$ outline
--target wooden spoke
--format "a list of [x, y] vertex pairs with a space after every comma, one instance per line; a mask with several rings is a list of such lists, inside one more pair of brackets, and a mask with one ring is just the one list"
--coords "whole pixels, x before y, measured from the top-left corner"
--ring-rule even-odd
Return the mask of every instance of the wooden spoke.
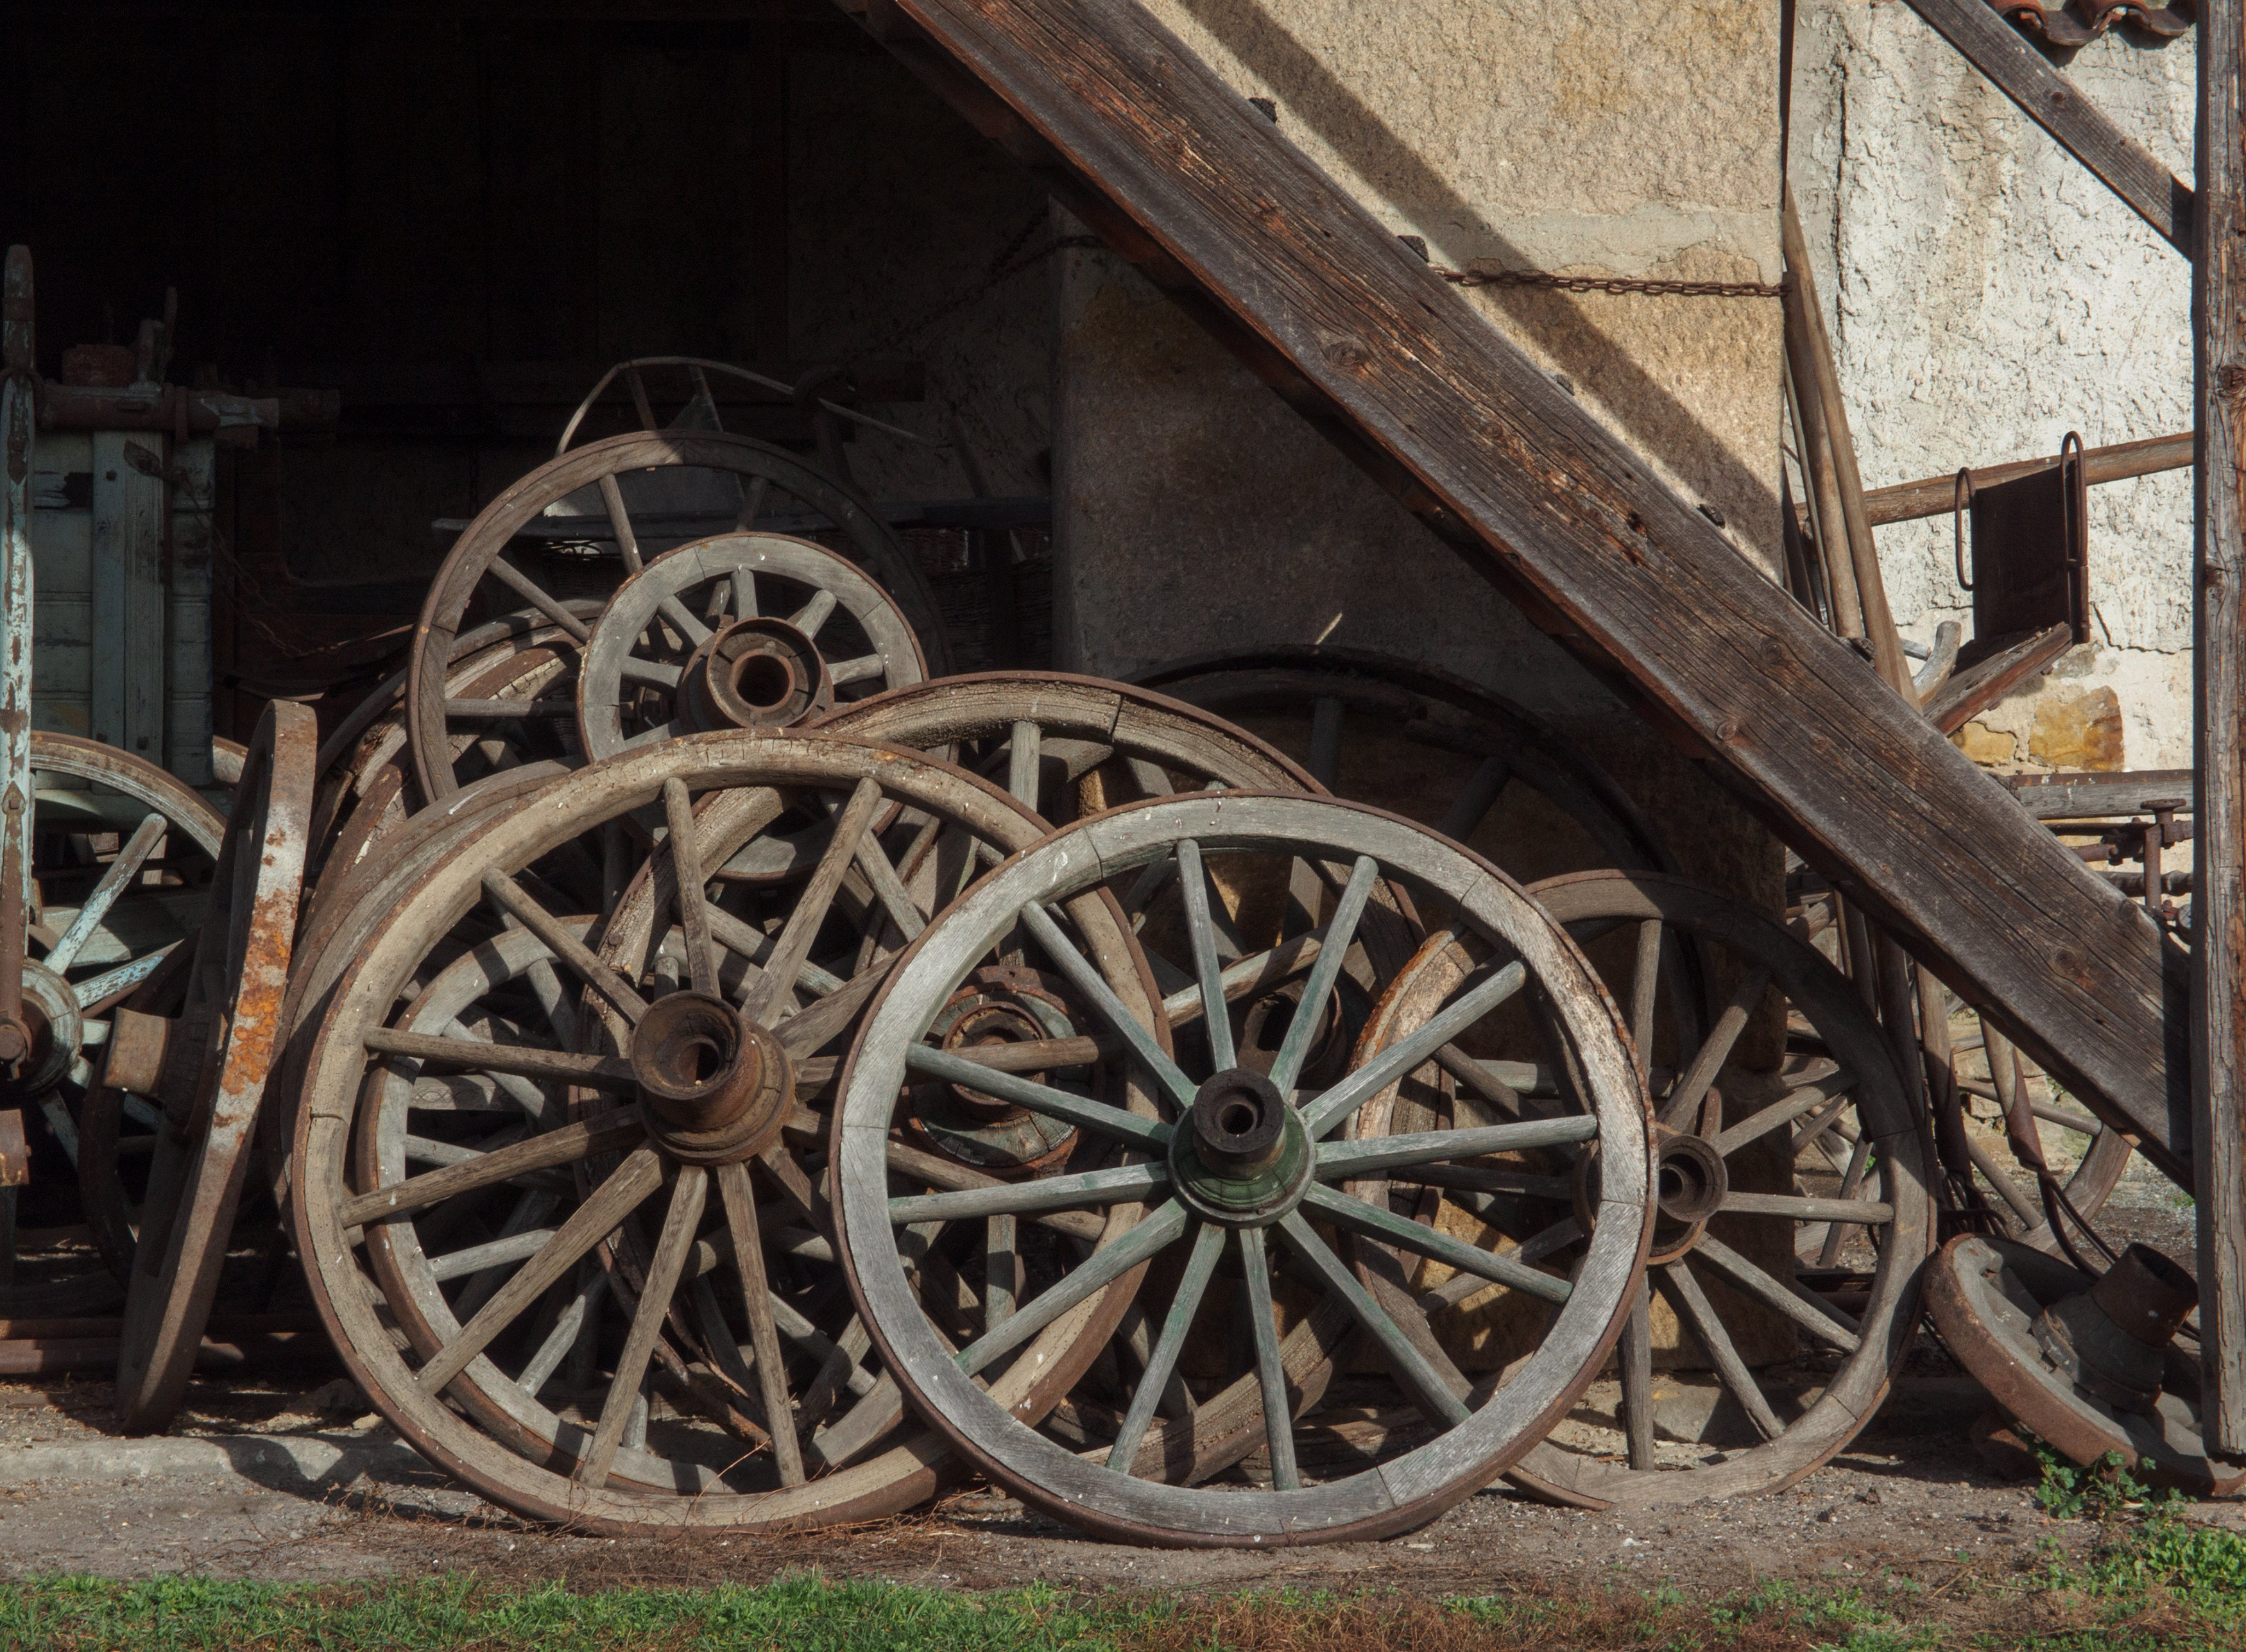
[[743, 1007], [761, 1025], [772, 1026], [792, 991], [856, 850], [858, 840], [867, 832], [883, 798], [879, 783], [868, 777], [858, 782], [837, 818], [830, 840], [789, 915], [766, 966], [766, 980]]
[[1657, 1466], [1649, 1287], [1642, 1277], [1636, 1282], [1632, 1306], [1623, 1326], [1617, 1353], [1627, 1460], [1632, 1470], [1651, 1470]]
[[1308, 1190], [1303, 1202], [1340, 1226], [1388, 1244], [1400, 1246], [1439, 1261], [1458, 1271], [1476, 1274], [1487, 1280], [1555, 1303], [1566, 1302], [1573, 1293], [1569, 1282], [1521, 1266], [1510, 1256], [1486, 1251], [1462, 1240], [1326, 1186], [1314, 1183]]
[[995, 1328], [959, 1351], [956, 1359], [961, 1371], [972, 1377], [1077, 1305], [1141, 1264], [1182, 1234], [1189, 1220], [1184, 1206], [1171, 1200], [1140, 1221], [1122, 1237], [1104, 1247]]
[[481, 880], [484, 893], [501, 912], [518, 920], [548, 946], [557, 960], [567, 966], [635, 1026], [647, 1008], [646, 1002], [616, 971], [593, 954], [570, 927], [545, 908], [504, 871], [495, 867], [486, 871]]
[[[1178, 842], [1175, 851], [1180, 870], [1181, 887], [1214, 1071], [1230, 1071], [1237, 1064], [1210, 912], [1209, 882], [1197, 842], [1189, 839]], [[1306, 1010], [1296, 1019], [1306, 1024], [1316, 1019]]]
[[[1219, 978], [1228, 1003], [1270, 990], [1315, 962], [1322, 952], [1327, 930], [1322, 928], [1294, 937], [1268, 949], [1242, 957], [1225, 968]], [[1198, 984], [1193, 984], [1172, 993], [1164, 998], [1161, 1010], [1173, 1028], [1188, 1024], [1202, 1015], [1202, 996]], [[1306, 985], [1303, 1002], [1310, 1002], [1310, 989]]]
[[572, 1124], [350, 1199], [340, 1207], [339, 1218], [349, 1227], [418, 1210], [475, 1189], [502, 1183], [526, 1173], [578, 1161], [598, 1152], [612, 1152], [636, 1144], [645, 1133], [637, 1107], [630, 1107]]
[[[743, 501], [737, 516], [736, 531], [750, 530], [760, 513], [771, 485], [769, 478], [758, 474], [744, 491]], [[757, 616], [758, 611], [752, 589], [742, 591], [739, 599], [741, 605], [737, 611], [744, 618]]]
[[679, 1166], [671, 1200], [623, 1351], [619, 1356], [594, 1438], [579, 1463], [575, 1479], [596, 1491], [605, 1485], [616, 1451], [624, 1442], [626, 1427], [643, 1402], [642, 1385], [695, 1237], [707, 1196], [707, 1175], [702, 1166], [689, 1164]]
[[599, 477], [597, 486], [628, 574], [635, 574], [640, 572], [643, 565], [635, 531], [630, 520], [617, 480], [611, 473]]
[[619, 663], [619, 675], [627, 681], [648, 683], [668, 690], [676, 690], [683, 678], [683, 670], [679, 666], [642, 657], [636, 655], [627, 655]]
[[630, 1094], [636, 1093], [636, 1081], [628, 1063], [621, 1058], [575, 1054], [528, 1046], [501, 1044], [469, 1037], [431, 1036], [385, 1028], [371, 1028], [364, 1034], [364, 1047], [373, 1054], [411, 1057], [427, 1063]]
[[862, 833], [856, 849], [856, 860], [889, 917], [907, 942], [916, 937], [926, 926], [929, 919], [904, 884], [874, 832]]
[[[781, 1021], [776, 1036], [793, 1057], [800, 1060], [809, 1057], [849, 1027], [866, 1002], [878, 990], [900, 954], [893, 954], [825, 993], [815, 1003]], [[798, 973], [800, 981], [809, 980], [808, 966]]]
[[[439, 1281], [479, 1273], [500, 1264], [519, 1261], [538, 1252], [555, 1234], [553, 1228], [531, 1228], [505, 1234], [493, 1241], [427, 1258], [432, 1277]], [[473, 1311], [472, 1305], [463, 1304]]]
[[[1583, 1231], [1572, 1215], [1552, 1224], [1518, 1246], [1508, 1255], [1517, 1264], [1527, 1266], [1551, 1255], [1583, 1239]], [[1487, 1288], [1490, 1282], [1480, 1276], [1460, 1274], [1424, 1295], [1419, 1301], [1423, 1310], [1432, 1314], [1444, 1308], [1453, 1307]]]
[[1014, 1105], [1134, 1145], [1166, 1148], [1172, 1133], [1171, 1126], [1114, 1107], [992, 1069], [928, 1045], [911, 1045], [904, 1052], [907, 1068], [997, 1097]]
[[1630, 1003], [1630, 1023], [1641, 1078], [1650, 1073], [1658, 991], [1659, 967], [1664, 948], [1664, 926], [1657, 917], [1639, 922]]
[[119, 894], [134, 881], [151, 853], [172, 827], [164, 814], [152, 812], [146, 816], [88, 894], [76, 915], [44, 959], [46, 967], [60, 975], [71, 968], [86, 942], [98, 932]]
[[1165, 855], [1144, 867], [1123, 896], [1120, 904], [1126, 916], [1137, 923], [1147, 905], [1167, 885], [1176, 871], [1176, 861], [1173, 856]]
[[1308, 765], [1312, 776], [1330, 791], [1338, 792], [1338, 773], [1344, 707], [1337, 697], [1320, 697], [1314, 704]]
[[1569, 1178], [1515, 1171], [1444, 1164], [1406, 1167], [1392, 1174], [1391, 1180], [1405, 1183], [1459, 1191], [1530, 1197], [1564, 1201], [1571, 1197], [1574, 1185]]
[[1715, 1365], [1720, 1380], [1738, 1400], [1765, 1439], [1776, 1439], [1785, 1431], [1685, 1261], [1681, 1261], [1662, 1265], [1652, 1275], [1654, 1284]]
[[1323, 934], [1310, 974], [1269, 1076], [1282, 1095], [1291, 1098], [1323, 1018], [1323, 1009], [1344, 963], [1378, 873], [1378, 864], [1370, 857], [1358, 857]]
[[82, 1010], [91, 1011], [135, 989], [154, 974], [174, 947], [180, 943], [175, 942], [159, 950], [71, 985], [72, 997]]
[[1247, 1313], [1263, 1401], [1264, 1432], [1270, 1459], [1274, 1487], [1282, 1491], [1300, 1489], [1301, 1481], [1294, 1449], [1292, 1411], [1274, 1316], [1264, 1228], [1250, 1227], [1239, 1230]]
[[1481, 763], [1460, 792], [1437, 829], [1445, 836], [1463, 843], [1471, 838], [1512, 778], [1513, 767], [1504, 758], [1493, 754]]
[[1766, 965], [1757, 964], [1746, 976], [1683, 1075], [1677, 1081], [1659, 1108], [1658, 1121], [1672, 1128], [1689, 1128], [1697, 1117], [1702, 1102], [1749, 1018], [1769, 989], [1773, 973]]
[[622, 750], [634, 750], [660, 744], [685, 732], [673, 719], [643, 730], [622, 741]]
[[1424, 1064], [1433, 1054], [1517, 992], [1527, 982], [1526, 968], [1517, 961], [1508, 965], [1323, 1094], [1303, 1109], [1305, 1125], [1314, 1141], [1325, 1135], [1351, 1113], [1386, 1086]]
[[444, 704], [445, 715], [453, 721], [508, 722], [528, 720], [571, 721], [578, 715], [575, 700], [561, 697], [524, 700], [458, 697], [448, 697]]
[[836, 607], [836, 598], [831, 591], [821, 589], [814, 592], [804, 606], [790, 616], [788, 622], [808, 636], [815, 638]]
[[984, 1330], [995, 1330], [1012, 1315], [1022, 1283], [1017, 1243], [1017, 1219], [1011, 1214], [994, 1214], [987, 1217], [984, 1251]]
[[[1868, 1137], [1855, 1143], [1843, 1180], [1841, 1194], [1844, 1199], [1851, 1198], [1860, 1191], [1868, 1168], [1871, 1146]], [[1820, 1267], [1835, 1266], [1852, 1225], [1841, 1222], [1834, 1222], [1829, 1225], [1820, 1254]]]
[[516, 1378], [517, 1384], [534, 1399], [537, 1397], [586, 1329], [594, 1320], [609, 1288], [609, 1275], [605, 1268], [584, 1269], [583, 1282], [561, 1312], [552, 1329]]
[[578, 642], [589, 642], [590, 631], [584, 622], [501, 556], [494, 556], [486, 570]]
[[508, 1325], [584, 1254], [612, 1232], [630, 1212], [661, 1184], [663, 1163], [650, 1148], [636, 1148], [524, 1266], [416, 1376], [422, 1392], [436, 1396]]
[[1894, 1220], [1894, 1207], [1883, 1202], [1844, 1198], [1835, 1199], [1759, 1193], [1735, 1191], [1727, 1193], [1719, 1209], [1725, 1214], [1776, 1216], [1800, 1221], [1835, 1221], [1859, 1224], [1884, 1225]]
[[762, 1241], [747, 1166], [737, 1161], [718, 1166], [716, 1173], [725, 1218], [732, 1261], [755, 1357], [755, 1373], [781, 1481], [788, 1486], [803, 1483], [805, 1472], [764, 1265]]
[[1153, 1163], [1016, 1182], [1000, 1182], [987, 1187], [907, 1196], [893, 1196], [889, 1200], [890, 1220], [900, 1225], [928, 1221], [945, 1221], [1090, 1206], [1101, 1206], [1146, 1199], [1167, 1188], [1171, 1179], [1166, 1163]]
[[[905, 1178], [951, 1192], [1008, 1186], [998, 1179], [934, 1154], [926, 1153], [891, 1139], [884, 1147], [888, 1169]], [[1096, 1243], [1101, 1235], [1106, 1219], [1089, 1211], [1069, 1211], [1028, 1213], [1038, 1224], [1088, 1244]], [[924, 1233], [932, 1236], [938, 1227], [934, 1223], [907, 1227], [906, 1238]]]
[[1116, 1439], [1106, 1459], [1107, 1467], [1128, 1475], [1140, 1444], [1170, 1382], [1194, 1319], [1221, 1256], [1228, 1229], [1213, 1223], [1199, 1224], [1194, 1245], [1154, 1346]]
[[1197, 1088], [1157, 1044], [1150, 1032], [1128, 1010], [1103, 976], [1076, 948], [1042, 905], [1033, 901], [1024, 903], [1022, 920], [1050, 956], [1114, 1033], [1122, 1037], [1134, 1057], [1160, 1084], [1181, 1112], [1192, 1106]]
[[1010, 737], [1007, 790], [1015, 799], [1034, 812], [1038, 809], [1040, 794], [1042, 746], [1042, 728], [1034, 720], [1022, 719], [1012, 722]]
[[1709, 1139], [1711, 1147], [1720, 1156], [1727, 1158], [1748, 1142], [1791, 1122], [1812, 1108], [1827, 1103], [1845, 1100], [1858, 1083], [1855, 1073], [1846, 1069], [1837, 1069], [1827, 1076], [1791, 1091], [1779, 1101], [1728, 1127]]
[[1418, 1348], [1373, 1300], [1356, 1277], [1315, 1233], [1299, 1208], [1283, 1218], [1278, 1231], [1290, 1249], [1303, 1260], [1329, 1294], [1337, 1298], [1358, 1324], [1377, 1343], [1393, 1371], [1430, 1419], [1453, 1427], [1467, 1420], [1468, 1411]]
[[1861, 1346], [1861, 1327], [1854, 1319], [1791, 1281], [1779, 1279], [1720, 1241], [1704, 1234], [1693, 1252], [1729, 1278], [1731, 1282], [1828, 1345], [1853, 1354]]
[[[744, 982], [743, 996], [752, 989], [775, 944], [774, 939], [720, 906], [705, 903], [704, 913], [712, 937], [718, 944], [759, 966], [758, 975]], [[798, 970], [797, 989], [823, 996], [841, 989], [847, 983], [841, 977], [807, 960]]]
[[706, 894], [706, 874], [700, 857], [691, 798], [683, 781], [675, 776], [664, 778], [662, 790], [667, 827], [666, 846], [671, 864], [693, 990], [709, 996], [718, 996], [718, 963], [711, 935]]
[[1548, 1119], [1536, 1119], [1460, 1130], [1435, 1131], [1321, 1144], [1317, 1150], [1317, 1176], [1325, 1180], [1365, 1174], [1391, 1167], [1467, 1159], [1593, 1139], [1598, 1132], [1597, 1119], [1587, 1115], [1568, 1115]]

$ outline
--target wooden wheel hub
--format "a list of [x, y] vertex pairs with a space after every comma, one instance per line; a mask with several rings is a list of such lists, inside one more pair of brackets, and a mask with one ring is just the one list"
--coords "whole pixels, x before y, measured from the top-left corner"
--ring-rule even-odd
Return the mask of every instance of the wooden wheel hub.
[[1300, 1202], [1311, 1179], [1313, 1154], [1303, 1120], [1264, 1074], [1238, 1066], [1215, 1075], [1200, 1085], [1184, 1125], [1172, 1135], [1170, 1152], [1173, 1178], [1181, 1200], [1212, 1220], [1232, 1227], [1264, 1227], [1283, 1220]]
[[22, 964], [21, 1052], [9, 1063], [14, 1071], [0, 1087], [10, 1097], [36, 1098], [55, 1088], [68, 1076], [77, 1058], [84, 1031], [84, 1020], [70, 985], [51, 969], [28, 959]]
[[1656, 1125], [1655, 1193], [1659, 1212], [1651, 1241], [1649, 1264], [1674, 1261], [1698, 1243], [1709, 1219], [1718, 1212], [1730, 1189], [1724, 1158], [1702, 1137]]
[[776, 1139], [794, 1098], [792, 1065], [779, 1044], [722, 1000], [689, 989], [670, 994], [651, 1004], [634, 1031], [629, 1057], [652, 1136], [673, 1158], [705, 1165], [745, 1161]]
[[686, 704], [691, 723], [698, 728], [762, 730], [788, 727], [832, 709], [835, 695], [832, 676], [812, 637], [781, 618], [752, 617], [738, 620], [721, 628], [695, 651], [685, 668]]
[[[955, 1083], [915, 1087], [911, 1125], [935, 1151], [956, 1161], [1003, 1177], [1038, 1170], [1065, 1158], [1078, 1143], [1078, 1131], [1064, 1121], [1035, 1113], [970, 1085]], [[1073, 1038], [1080, 1020], [1053, 980], [1033, 969], [1000, 968], [980, 970], [953, 997], [930, 1030], [941, 1048], [951, 1051]], [[1029, 1075], [1050, 1083], [1051, 1074]]]

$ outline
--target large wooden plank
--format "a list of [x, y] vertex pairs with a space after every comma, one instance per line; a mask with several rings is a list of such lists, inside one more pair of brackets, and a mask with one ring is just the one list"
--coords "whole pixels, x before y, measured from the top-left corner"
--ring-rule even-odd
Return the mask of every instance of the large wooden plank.
[[1279, 392], [1542, 624], [1698, 751], [1801, 853], [1941, 975], [2174, 1173], [2188, 1159], [2188, 1107], [2181, 1090], [2185, 1005], [2182, 970], [2163, 971], [2162, 939], [2142, 909], [2099, 882], [1842, 643], [1755, 568], [1276, 128], [1131, 0], [878, 0], [868, 25], [940, 92], [1044, 178], [1115, 249], [1186, 306]]
[[166, 656], [163, 561], [166, 499], [161, 436], [101, 431], [92, 439], [92, 642], [91, 686], [92, 738], [153, 763], [161, 765]]
[[2194, 255], [2193, 190], [2150, 153], [2125, 133], [1984, 0], [1907, 0], [1911, 8], [2021, 109], [2187, 258]]
[[2245, 114], [2242, 114], [2242, 53], [2246, 53], [2243, 0], [2208, 0], [2200, 11], [2198, 166], [2202, 221], [2195, 271], [2197, 566], [2195, 653], [2196, 782], [2191, 1070], [2194, 1111], [2204, 1424], [2211, 1450], [2246, 1456], [2246, 905], [2241, 746], [2246, 740], [2246, 557], [2241, 557], [2246, 509], [2242, 509], [2242, 394], [2246, 394], [2246, 270], [2241, 268], [2240, 236], [2246, 235]]

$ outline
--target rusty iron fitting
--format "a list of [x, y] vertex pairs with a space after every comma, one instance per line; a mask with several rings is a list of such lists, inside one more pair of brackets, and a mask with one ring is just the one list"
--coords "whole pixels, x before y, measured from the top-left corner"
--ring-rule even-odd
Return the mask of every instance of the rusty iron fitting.
[[107, 1087], [157, 1099], [167, 1105], [190, 1097], [201, 1068], [208, 1038], [198, 1038], [181, 1019], [142, 1013], [121, 1006], [112, 1013], [111, 1035], [101, 1082]]
[[1242, 1067], [1214, 1075], [1199, 1088], [1189, 1114], [1195, 1152], [1204, 1165], [1221, 1174], [1243, 1176], [1271, 1163], [1279, 1153], [1288, 1104], [1267, 1076]]
[[2086, 1391], [2117, 1407], [2142, 1413], [2153, 1411], [2160, 1398], [2165, 1351], [2172, 1336], [2197, 1303], [2196, 1284], [2170, 1260], [2147, 1247], [2133, 1243], [2089, 1290], [2056, 1302], [2034, 1320], [2033, 1330], [2047, 1365]]
[[651, 1134], [675, 1157], [705, 1165], [751, 1158], [776, 1138], [794, 1101], [792, 1065], [779, 1044], [721, 999], [684, 989], [655, 1001], [633, 1032], [630, 1058]]
[[698, 730], [771, 730], [788, 727], [833, 710], [836, 695], [830, 671], [811, 637], [785, 620], [759, 616], [734, 621], [718, 630], [694, 651], [684, 672], [688, 720]]
[[27, 1185], [31, 1179], [30, 1151], [24, 1131], [23, 1112], [19, 1110], [0, 1110], [0, 1187], [15, 1187]]

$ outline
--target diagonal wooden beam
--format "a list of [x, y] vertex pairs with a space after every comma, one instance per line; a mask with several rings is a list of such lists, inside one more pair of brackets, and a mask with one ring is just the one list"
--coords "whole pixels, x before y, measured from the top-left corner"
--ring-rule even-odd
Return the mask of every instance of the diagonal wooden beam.
[[2188, 260], [2194, 255], [2194, 190], [2119, 126], [1984, 0], [1907, 0], [1914, 10], [2065, 149], [2101, 180]]
[[2186, 1026], [2181, 972], [2163, 969], [2162, 938], [2141, 907], [2102, 885], [1835, 637], [1774, 585], [1269, 122], [1132, 0], [874, 0], [866, 21], [877, 37], [1045, 181], [1116, 250], [1181, 303], [1326, 435], [1540, 622], [1709, 761], [1711, 770], [1919, 956], [2174, 1173], [2189, 1157], [2188, 1108], [2169, 1094], [2185, 1064], [2167, 1042]]

